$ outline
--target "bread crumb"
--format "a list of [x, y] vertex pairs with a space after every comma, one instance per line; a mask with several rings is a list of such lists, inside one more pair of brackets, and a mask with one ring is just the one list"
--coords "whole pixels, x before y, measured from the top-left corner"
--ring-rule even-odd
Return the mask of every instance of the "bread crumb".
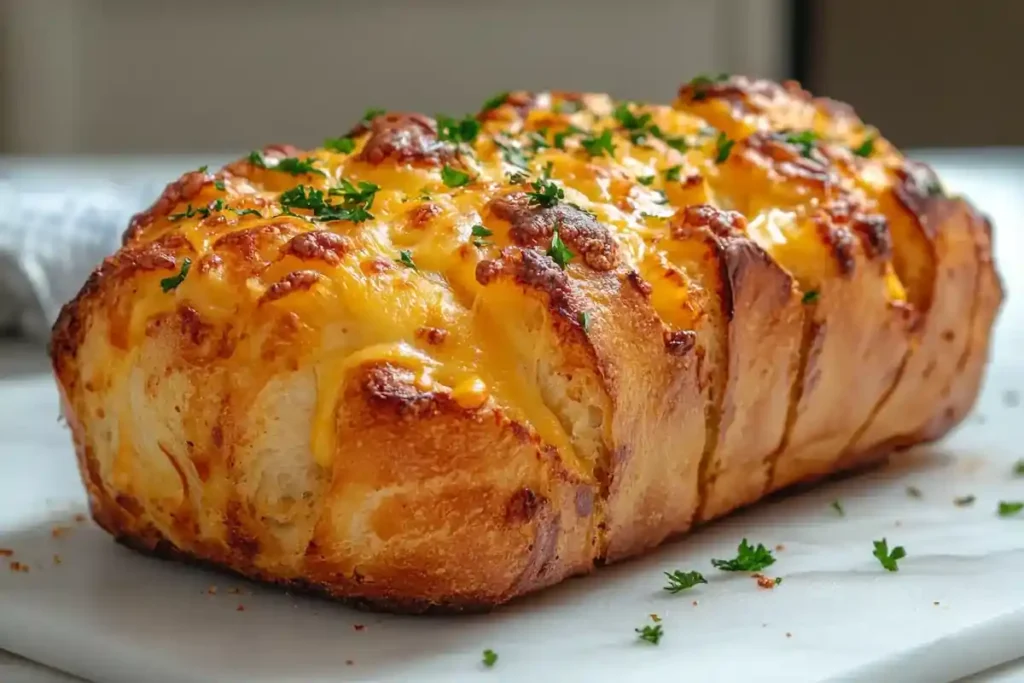
[[362, 631], [365, 629], [365, 625], [361, 624], [354, 624], [353, 626], [355, 631]]
[[657, 623], [662, 621], [661, 617], [657, 614], [656, 613], [652, 613], [648, 615], [653, 622]]
[[14, 551], [12, 549], [4, 548], [0, 548], [0, 557], [10, 557], [14, 555]]
[[81, 513], [76, 513], [73, 518], [75, 522], [80, 523], [87, 521], [85, 520], [87, 519], [85, 515]]
[[217, 587], [216, 585], [212, 585], [207, 588], [206, 593], [210, 595], [216, 595], [217, 593]]
[[791, 638], [792, 636], [793, 635], [789, 632], [785, 632], [787, 633], [785, 634], [787, 638]]
[[756, 572], [752, 577], [752, 578], [756, 579], [758, 586], [765, 589], [773, 589], [777, 584], [775, 579]]
[[938, 601], [934, 601], [933, 604], [935, 606], [939, 606], [940, 604], [940, 602]]
[[62, 564], [62, 560], [59, 554], [54, 554], [52, 559], [53, 559], [53, 564], [58, 565]]
[[776, 551], [781, 552], [785, 550], [785, 546], [782, 544], [778, 544], [774, 547]]
[[232, 588], [228, 590], [228, 593], [230, 594], [237, 595], [242, 593], [241, 589], [237, 588]]
[[56, 539], [62, 537], [70, 531], [69, 527], [59, 525], [55, 526], [51, 529], [51, 536]]
[[236, 611], [242, 612], [240, 611], [245, 611], [245, 606], [241, 604], [239, 604], [236, 609]]
[[9, 569], [13, 572], [29, 573], [30, 567], [26, 564], [22, 563], [18, 561], [12, 561], [9, 565]]
[[349, 659], [345, 661], [345, 664], [350, 666], [354, 664], [354, 661], [350, 659]]
[[696, 600], [695, 599], [692, 603], [692, 604], [694, 607], [698, 606], [698, 601]]

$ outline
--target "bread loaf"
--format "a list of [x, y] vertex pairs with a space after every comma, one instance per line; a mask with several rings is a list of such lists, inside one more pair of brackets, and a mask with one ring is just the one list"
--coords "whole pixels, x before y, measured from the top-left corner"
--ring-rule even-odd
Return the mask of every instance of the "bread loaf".
[[929, 167], [908, 160], [843, 104], [812, 97], [798, 86], [734, 77], [700, 77], [683, 86], [671, 107], [617, 101], [601, 94], [512, 92], [491, 99], [479, 114], [459, 119], [372, 111], [348, 134], [311, 151], [273, 145], [214, 172], [204, 168], [184, 174], [129, 225], [122, 248], [97, 269], [54, 325], [52, 359], [93, 515], [116, 539], [147, 552], [208, 563], [260, 580], [307, 588], [373, 607], [407, 611], [484, 608], [632, 555], [784, 487], [871, 462], [892, 451], [940, 437], [965, 416], [978, 392], [1002, 289], [993, 265], [989, 223], [963, 199], [948, 196]]

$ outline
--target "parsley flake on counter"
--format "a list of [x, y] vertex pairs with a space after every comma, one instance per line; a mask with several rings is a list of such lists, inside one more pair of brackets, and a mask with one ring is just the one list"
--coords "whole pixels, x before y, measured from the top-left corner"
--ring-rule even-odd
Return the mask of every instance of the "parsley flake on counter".
[[656, 623], [653, 625], [646, 625], [641, 628], [636, 628], [635, 631], [637, 633], [640, 640], [645, 641], [654, 645], [658, 645], [663, 635], [663, 628], [660, 623]]
[[528, 159], [521, 150], [511, 145], [500, 142], [495, 139], [495, 143], [502, 152], [502, 157], [505, 162], [528, 171], [529, 166]]
[[400, 250], [400, 258], [396, 260], [412, 270], [418, 270], [416, 265], [412, 258], [411, 251], [407, 250]]
[[161, 288], [165, 294], [175, 289], [184, 281], [188, 274], [192, 263], [190, 258], [186, 257], [183, 261], [179, 273], [171, 277], [165, 278], [160, 281]]
[[701, 573], [694, 571], [684, 572], [680, 570], [676, 570], [672, 572], [665, 572], [665, 575], [668, 579], [668, 584], [662, 588], [670, 593], [675, 594], [700, 584], [707, 584], [706, 580]]
[[446, 164], [442, 169], [441, 174], [442, 180], [445, 185], [450, 188], [454, 188], [467, 185], [470, 181], [470, 175], [467, 173], [454, 168]]
[[998, 505], [998, 513], [1000, 517], [1007, 517], [1017, 515], [1024, 507], [1024, 502], [1008, 501], [1000, 501]]
[[641, 184], [647, 186], [652, 185], [655, 179], [654, 174], [649, 176], [641, 176], [637, 177], [637, 181]]
[[915, 486], [910, 485], [906, 487], [905, 491], [909, 497], [918, 498], [922, 498], [923, 494], [920, 489]]
[[495, 109], [505, 103], [510, 93], [506, 91], [497, 94], [485, 101], [482, 107], [482, 111], [485, 112]]
[[478, 136], [481, 126], [480, 122], [474, 116], [468, 115], [462, 119], [456, 119], [442, 115], [437, 115], [438, 139], [444, 141], [449, 141], [457, 144], [461, 143], [472, 144]]
[[669, 168], [665, 170], [665, 181], [680, 181], [681, 165], [677, 165]]
[[482, 661], [485, 666], [489, 668], [494, 666], [498, 659], [498, 654], [490, 649], [484, 649], [482, 656]]
[[774, 580], [775, 585], [777, 586], [781, 584], [783, 580], [783, 577], [776, 577]]
[[172, 214], [171, 213], [168, 217], [169, 220], [174, 221], [180, 220], [184, 218], [191, 218], [196, 215], [197, 211], [191, 204], [188, 204], [186, 211]]
[[804, 293], [801, 300], [803, 304], [810, 304], [815, 303], [819, 300], [820, 296], [819, 290], [809, 290]]
[[547, 208], [557, 205], [560, 200], [564, 199], [564, 190], [552, 181], [543, 179], [530, 183], [534, 191], [526, 193], [530, 198], [530, 203], [536, 205]]
[[585, 311], [581, 311], [578, 315], [578, 321], [580, 325], [584, 332], [589, 332], [591, 319], [589, 313]]
[[715, 161], [718, 165], [724, 163], [729, 157], [736, 141], [728, 138], [724, 132], [720, 132], [716, 140], [716, 156]]
[[839, 500], [835, 500], [831, 502], [831, 507], [841, 516], [845, 516], [845, 511], [840, 501]]
[[215, 188], [220, 191], [225, 191], [226, 187], [224, 181], [221, 179], [217, 179], [214, 183]]
[[728, 560], [711, 559], [711, 565], [723, 571], [748, 571], [752, 572], [759, 571], [773, 564], [775, 559], [770, 550], [759, 544], [755, 547], [748, 544], [748, 540], [744, 538], [739, 545], [736, 558]]
[[953, 502], [956, 506], [963, 507], [969, 506], [973, 504], [976, 500], [976, 495], [971, 494], [964, 496], [955, 498]]
[[574, 255], [562, 240], [556, 227], [553, 233], [550, 246], [546, 253], [560, 268], [564, 270]]
[[813, 131], [807, 130], [800, 132], [791, 132], [784, 134], [784, 140], [788, 143], [793, 145], [799, 148], [802, 156], [810, 158], [816, 143], [820, 137]]
[[870, 157], [874, 151], [874, 146], [876, 138], [876, 134], [869, 134], [860, 145], [851, 149], [851, 150], [855, 155], [866, 158]]
[[614, 156], [615, 149], [611, 130], [605, 130], [598, 137], [591, 136], [581, 139], [581, 145], [592, 158], [606, 153], [610, 156]]
[[888, 547], [887, 540], [884, 538], [879, 541], [873, 541], [874, 548], [873, 555], [887, 571], [894, 572], [898, 571], [898, 560], [902, 559], [907, 556], [903, 546], [897, 546], [893, 548], [891, 553]]
[[323, 143], [323, 147], [330, 151], [347, 154], [353, 152], [355, 147], [355, 141], [349, 137], [342, 137], [338, 138], [327, 138]]
[[1013, 468], [1013, 475], [1020, 477], [1024, 476], [1024, 459], [1019, 459], [1015, 464]]

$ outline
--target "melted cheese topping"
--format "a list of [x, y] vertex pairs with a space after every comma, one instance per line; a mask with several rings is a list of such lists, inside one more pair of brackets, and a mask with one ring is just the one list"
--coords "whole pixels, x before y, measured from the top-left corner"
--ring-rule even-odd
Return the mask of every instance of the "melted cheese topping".
[[[203, 173], [202, 188], [143, 225], [126, 248], [167, 243], [178, 264], [188, 255], [192, 269], [176, 287], [165, 292], [158, 281], [173, 275], [166, 270], [142, 271], [133, 281], [128, 343], [140, 342], [150, 322], [183, 306], [193, 309], [204, 326], [235, 329], [240, 366], [258, 374], [260, 348], [254, 327], [290, 314], [306, 332], [291, 352], [315, 364], [319, 400], [311, 429], [315, 459], [324, 466], [334, 457], [337, 413], [349, 371], [367, 362], [387, 362], [413, 370], [420, 390], [446, 392], [461, 406], [471, 410], [495, 401], [578, 467], [569, 435], [545, 404], [531, 374], [496, 331], [495, 316], [522, 303], [517, 296], [483, 293], [475, 275], [477, 264], [512, 244], [508, 224], [489, 213], [488, 202], [512, 191], [538, 192], [553, 182], [567, 201], [591, 213], [613, 233], [625, 268], [638, 270], [652, 284], [655, 307], [674, 327], [693, 325], [701, 316], [700, 273], [686, 272], [685, 262], [700, 255], [683, 242], [669, 243], [671, 217], [687, 205], [707, 203], [746, 212], [750, 236], [800, 279], [815, 280], [822, 245], [793, 225], [827, 199], [788, 180], [781, 163], [760, 168], [742, 153], [744, 136], [801, 118], [792, 112], [809, 105], [794, 100], [789, 115], [730, 113], [727, 126], [721, 110], [703, 102], [677, 102], [674, 107], [617, 103], [602, 95], [539, 94], [524, 114], [511, 100], [483, 115], [479, 133], [469, 141], [439, 141], [427, 131], [427, 148], [410, 145], [408, 129], [392, 140], [402, 153], [371, 162], [362, 157], [378, 130], [363, 130], [351, 136], [352, 153], [318, 149], [293, 155], [316, 171], [296, 173], [278, 168], [285, 154], [270, 149], [256, 162], [242, 160], [213, 175]], [[808, 118], [829, 157], [841, 157], [838, 193], [866, 211], [876, 210], [876, 197], [890, 188], [896, 154], [880, 141], [878, 159], [858, 160], [848, 150], [866, 135], [862, 126], [836, 125], [820, 114]], [[354, 202], [369, 213], [367, 220], [323, 220], [307, 209], [283, 205], [282, 194], [297, 188], [322, 191], [326, 202], [338, 208], [345, 200], [343, 183], [376, 185], [371, 201]], [[297, 234], [326, 230], [346, 239], [342, 253], [301, 254], [285, 245]], [[446, 168], [430, 154], [446, 148], [450, 165], [470, 178], [466, 184], [452, 187], [445, 183]], [[895, 301], [906, 295], [894, 274], [888, 290]], [[484, 226], [488, 236], [473, 235], [477, 225]], [[607, 131], [611, 144], [598, 145]]]

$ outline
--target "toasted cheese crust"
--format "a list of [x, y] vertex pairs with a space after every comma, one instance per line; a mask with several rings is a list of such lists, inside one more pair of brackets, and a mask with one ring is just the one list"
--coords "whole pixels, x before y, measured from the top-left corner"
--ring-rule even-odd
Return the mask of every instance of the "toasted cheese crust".
[[274, 145], [216, 171], [187, 172], [130, 223], [122, 248], [99, 267], [55, 324], [51, 356], [95, 519], [128, 545], [378, 607], [415, 611], [488, 607], [633, 554], [787, 486], [873, 461], [893, 450], [941, 436], [963, 417], [975, 400], [1002, 291], [992, 260], [989, 224], [963, 200], [946, 196], [930, 169], [909, 161], [843, 105], [812, 97], [797, 86], [736, 77], [690, 81], [671, 106], [616, 102], [606, 95], [516, 92], [499, 96], [474, 118], [435, 120], [418, 114], [372, 113], [346, 135], [310, 152]]

